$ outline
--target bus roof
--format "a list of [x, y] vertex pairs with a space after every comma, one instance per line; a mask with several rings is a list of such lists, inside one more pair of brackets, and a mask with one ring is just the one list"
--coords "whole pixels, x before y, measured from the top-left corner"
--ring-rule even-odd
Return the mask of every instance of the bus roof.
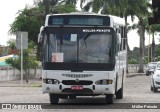
[[72, 13], [68, 13], [54, 14], [48, 14], [47, 16], [61, 15], [89, 15], [102, 16], [106, 16], [110, 17], [107, 15], [94, 13], [92, 12], [70, 12]]

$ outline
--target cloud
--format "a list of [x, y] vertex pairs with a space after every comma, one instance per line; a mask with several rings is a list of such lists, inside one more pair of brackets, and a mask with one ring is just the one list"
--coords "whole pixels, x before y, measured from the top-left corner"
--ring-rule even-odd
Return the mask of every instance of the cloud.
[[0, 23], [1, 27], [0, 32], [0, 45], [6, 45], [6, 44], [8, 40], [8, 39], [13, 38], [14, 38], [16, 37], [12, 35], [8, 35], [8, 32], [10, 28], [10, 25], [14, 20], [17, 15], [16, 14], [19, 10], [24, 9], [27, 4], [30, 5], [34, 4], [33, 3], [33, 0], [3, 0], [2, 2], [1, 0], [0, 7]]

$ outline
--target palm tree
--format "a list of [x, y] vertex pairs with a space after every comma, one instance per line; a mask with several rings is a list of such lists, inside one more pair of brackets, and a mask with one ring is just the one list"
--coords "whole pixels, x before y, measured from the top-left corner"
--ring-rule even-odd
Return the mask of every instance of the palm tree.
[[[152, 34], [152, 39], [151, 52], [152, 56], [151, 57], [151, 61], [155, 61], [155, 41], [154, 37], [155, 33], [160, 31], [160, 25], [158, 24], [154, 24], [150, 26], [150, 32], [149, 31], [149, 30], [147, 31]], [[149, 25], [148, 24], [148, 26], [149, 26]]]
[[[142, 14], [143, 16], [146, 12], [146, 8], [147, 9], [146, 5], [148, 2], [148, 0], [93, 0], [89, 2], [83, 7], [83, 9], [87, 11], [88, 10], [92, 7], [93, 11], [96, 12], [100, 11], [101, 8], [101, 13], [108, 14], [116, 15], [117, 16], [124, 17], [125, 21], [126, 29], [125, 38], [126, 36], [127, 46], [127, 52], [129, 49], [128, 45], [127, 30], [127, 26], [128, 24], [127, 19], [130, 15], [131, 16], [131, 20], [133, 21], [135, 16]], [[128, 60], [127, 58], [126, 64], [126, 68], [127, 68], [126, 72], [128, 73]], [[144, 46], [144, 43], [142, 42], [142, 46], [140, 45], [140, 46], [142, 50], [145, 48], [141, 47]], [[143, 60], [143, 54], [145, 53], [141, 52], [142, 54], [141, 53], [141, 58], [139, 58]], [[143, 66], [143, 61], [141, 61], [140, 66]], [[85, 0], [81, 0], [81, 5], [84, 1], [85, 3]], [[144, 42], [144, 37], [140, 38], [143, 39]], [[144, 27], [139, 28], [143, 31], [141, 28], [142, 28]], [[140, 22], [140, 23], [144, 23], [142, 22], [144, 21]], [[127, 57], [128, 59], [128, 55], [127, 53]], [[82, 7], [82, 5], [80, 6]]]
[[45, 4], [45, 9], [46, 15], [50, 13], [61, 13], [66, 12], [77, 11], [75, 9], [77, 8], [75, 7], [77, 2], [77, 0], [43, 0], [43, 4]]
[[140, 59], [139, 63], [140, 61], [139, 65], [140, 64], [138, 72], [141, 73], [143, 73], [144, 72], [143, 67], [144, 53], [144, 48], [145, 44], [144, 46], [145, 36], [145, 27], [146, 29], [145, 17], [146, 19], [149, 13], [148, 10], [147, 10], [149, 6], [148, 5], [149, 1], [147, 0], [142, 0], [141, 3], [140, 7], [141, 5], [141, 12], [137, 12], [137, 16], [139, 20], [139, 22], [138, 27], [139, 25], [138, 29], [140, 38]]
[[[147, 0], [123, 0], [123, 6], [126, 8], [119, 8], [121, 9], [121, 13], [125, 19], [126, 29], [127, 27], [127, 17], [130, 16], [131, 16], [132, 21], [133, 21], [135, 16], [137, 16], [139, 19], [139, 31], [138, 29], [140, 36], [140, 64], [138, 73], [139, 72], [143, 72], [143, 66], [144, 50], [144, 43], [145, 37], [144, 33], [145, 35], [145, 31], [144, 16], [145, 18], [147, 13], [148, 15], [148, 9], [147, 11], [148, 6], [148, 2], [150, 1]], [[126, 36], [127, 46], [128, 46], [128, 42], [127, 33]], [[128, 65], [128, 61], [127, 59], [127, 64], [125, 65]], [[130, 47], [126, 47], [128, 48]], [[127, 67], [128, 69], [128, 66]], [[128, 70], [127, 71], [128, 73]]]

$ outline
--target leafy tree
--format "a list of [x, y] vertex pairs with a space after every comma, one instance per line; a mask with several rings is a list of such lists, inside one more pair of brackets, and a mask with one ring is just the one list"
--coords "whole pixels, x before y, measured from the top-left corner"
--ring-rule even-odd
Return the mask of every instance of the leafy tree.
[[[41, 46], [38, 45], [37, 40], [38, 34], [41, 26], [44, 25], [45, 15], [45, 5], [42, 0], [36, 0], [38, 1], [34, 1], [34, 6], [30, 7], [26, 7], [18, 12], [18, 16], [16, 17], [14, 21], [10, 26], [11, 27], [9, 31], [11, 35], [12, 34], [14, 35], [19, 31], [26, 31], [28, 32], [29, 42], [32, 41], [38, 46], [37, 49], [37, 59], [40, 59], [40, 54]], [[71, 0], [63, 0], [65, 1], [59, 0], [50, 0], [50, 13], [61, 13], [77, 11], [75, 6], [76, 2], [77, 1]]]
[[149, 33], [151, 33], [152, 37], [152, 46], [151, 44], [152, 52], [152, 57], [151, 61], [155, 61], [155, 41], [154, 36], [156, 32], [160, 32], [160, 25], [158, 24], [154, 24], [149, 27], [150, 28], [149, 31], [150, 29]]
[[[26, 31], [28, 32], [28, 36], [29, 42], [32, 41], [38, 45], [37, 40], [38, 35], [40, 27], [44, 24], [44, 9], [42, 7], [38, 7], [28, 8], [26, 6], [26, 8], [18, 12], [19, 15], [17, 16], [15, 20], [11, 25], [10, 32], [11, 34], [15, 34], [19, 31]], [[37, 52], [37, 58], [39, 58], [39, 54], [38, 53], [40, 52]]]
[[14, 39], [10, 39], [7, 43], [7, 44], [9, 48], [8, 54], [17, 54], [18, 52], [18, 50], [16, 48], [16, 41]]
[[[28, 83], [29, 77], [29, 69], [33, 68], [32, 69], [37, 67], [38, 66], [38, 62], [36, 61], [35, 56], [32, 56], [33, 52], [31, 51], [33, 50], [35, 46], [34, 42], [30, 42], [29, 45], [29, 49], [23, 50], [23, 70], [24, 68], [26, 82]], [[21, 56], [20, 52], [16, 55], [18, 55], [18, 58], [10, 58], [6, 59], [6, 63], [10, 64], [11, 66], [19, 70], [21, 70]], [[10, 41], [12, 40], [8, 41], [8, 43], [10, 47], [15, 46], [15, 40]]]
[[0, 56], [2, 56], [2, 51], [3, 51], [1, 47], [0, 49]]
[[155, 51], [155, 59], [156, 61], [160, 61], [160, 44], [157, 49]]
[[138, 64], [138, 60], [137, 60], [133, 58], [132, 58], [127, 62], [130, 64]]
[[[143, 70], [143, 66], [144, 50], [144, 44], [145, 36], [144, 38], [145, 34], [144, 36], [145, 32], [145, 28], [144, 19], [147, 15], [148, 13], [148, 5], [149, 1], [147, 0], [121, 0], [123, 1], [121, 5], [122, 6], [124, 7], [120, 7], [121, 13], [119, 14], [123, 15], [124, 19], [125, 17], [125, 23], [127, 27], [127, 17], [130, 16], [131, 16], [132, 21], [133, 21], [135, 16], [137, 16], [139, 20], [138, 27], [138, 33], [140, 36], [140, 59], [139, 64], [140, 64], [138, 72], [144, 72]], [[128, 47], [128, 40], [127, 35], [126, 33], [127, 45]]]
[[78, 11], [76, 9], [76, 5], [77, 1], [76, 3], [77, 0], [50, 0], [49, 2], [50, 6], [49, 9], [49, 13], [53, 14], [60, 13], [66, 13]]
[[[140, 45], [141, 49], [142, 47], [141, 58], [142, 60], [143, 58], [143, 54], [144, 38], [143, 33], [144, 35], [143, 24], [143, 18], [147, 12], [148, 4], [149, 1], [147, 0], [93, 0], [89, 2], [88, 2], [86, 6], [82, 7], [85, 9], [83, 10], [89, 10], [92, 6], [92, 8], [94, 12], [97, 12], [101, 10], [101, 13], [106, 14], [110, 14], [122, 17], [124, 17], [125, 21], [126, 29], [126, 33], [125, 35], [127, 43], [127, 50], [129, 50], [128, 44], [127, 31], [127, 24], [128, 26], [127, 19], [130, 15], [133, 22], [135, 16], [137, 16], [138, 17], [140, 21], [139, 28], [140, 28], [139, 30], [140, 32], [139, 33], [141, 37], [142, 40], [143, 38], [143, 41], [139, 42], [143, 45]], [[141, 59], [140, 63], [140, 67], [139, 70], [140, 72], [143, 71], [143, 67], [142, 69], [143, 63]], [[127, 66], [127, 71], [128, 73], [128, 58], [127, 60], [126, 64]], [[81, 0], [81, 4], [85, 2], [87, 0]], [[127, 53], [127, 59], [128, 57], [128, 55]]]

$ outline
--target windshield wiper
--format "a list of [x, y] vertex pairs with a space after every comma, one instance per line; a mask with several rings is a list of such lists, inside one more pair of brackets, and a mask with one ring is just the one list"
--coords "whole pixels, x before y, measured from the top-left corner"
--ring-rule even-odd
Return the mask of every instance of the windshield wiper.
[[92, 33], [88, 33], [84, 38], [85, 39], [83, 39], [86, 47], [87, 49], [87, 45], [86, 40], [91, 34]]
[[85, 41], [91, 34], [92, 33], [88, 33], [84, 38]]

